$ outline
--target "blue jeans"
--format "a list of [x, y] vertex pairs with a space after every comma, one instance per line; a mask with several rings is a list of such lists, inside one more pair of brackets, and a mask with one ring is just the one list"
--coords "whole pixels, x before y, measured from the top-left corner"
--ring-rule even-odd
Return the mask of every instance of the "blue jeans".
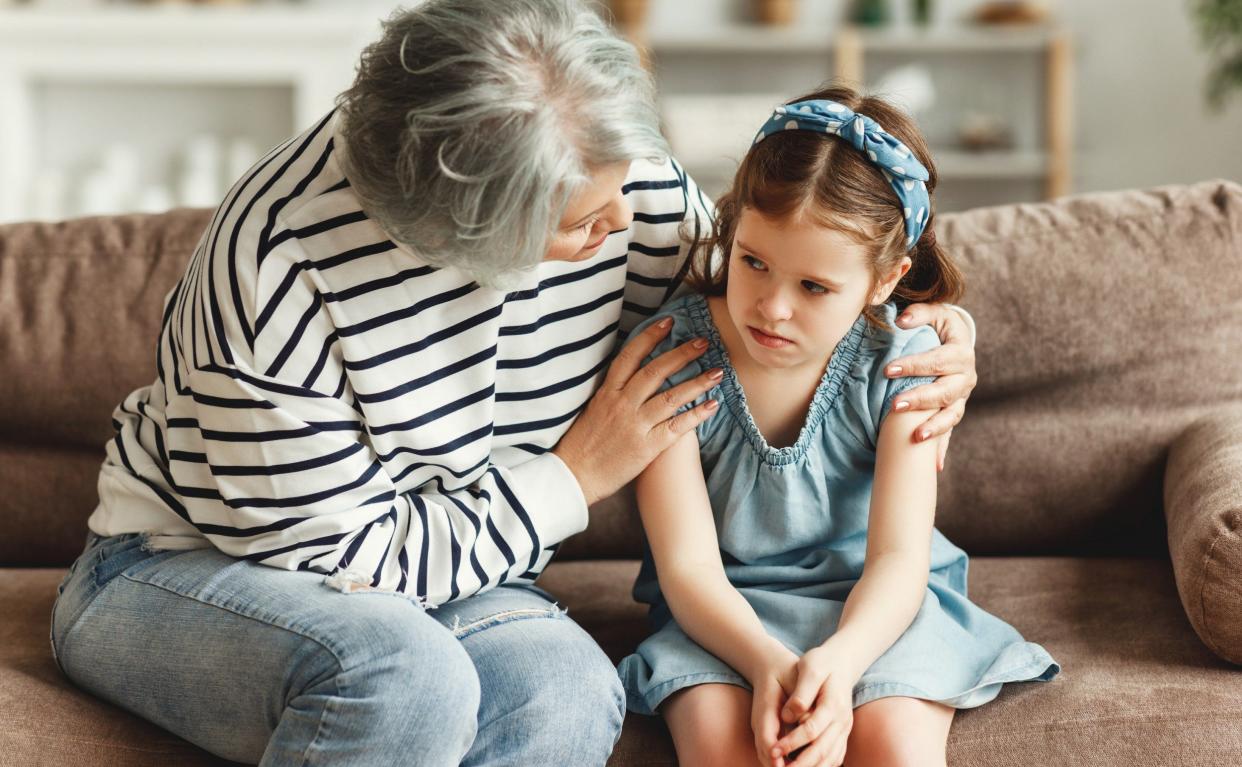
[[625, 701], [614, 667], [597, 644], [537, 587], [504, 586], [429, 612], [404, 595], [373, 591], [345, 592], [325, 585], [323, 574], [286, 571], [233, 558], [216, 550], [152, 551], [140, 532], [103, 538], [90, 532], [84, 550], [61, 583], [52, 616], [51, 643], [58, 667], [77, 685], [225, 759], [260, 765], [544, 765], [604, 765], [620, 733]]

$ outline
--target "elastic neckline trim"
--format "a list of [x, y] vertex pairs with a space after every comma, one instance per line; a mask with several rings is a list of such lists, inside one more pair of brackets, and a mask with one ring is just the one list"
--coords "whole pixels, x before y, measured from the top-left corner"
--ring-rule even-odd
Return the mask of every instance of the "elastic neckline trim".
[[786, 466], [797, 462], [804, 456], [818, 431], [826, 413], [838, 397], [845, 377], [857, 358], [866, 329], [866, 318], [860, 315], [836, 347], [815, 390], [803, 424], [794, 445], [776, 449], [768, 444], [751, 415], [745, 394], [710, 312], [705, 296], [695, 294], [687, 304], [688, 313], [697, 331], [710, 339], [709, 347], [705, 354], [710, 366], [719, 367], [725, 372], [720, 387], [726, 406], [742, 428], [749, 442], [761, 460], [771, 466]]

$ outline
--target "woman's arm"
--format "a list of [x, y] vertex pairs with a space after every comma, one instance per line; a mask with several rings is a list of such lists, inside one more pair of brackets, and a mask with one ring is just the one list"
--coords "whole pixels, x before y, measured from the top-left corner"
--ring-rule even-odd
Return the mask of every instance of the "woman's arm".
[[650, 464], [635, 481], [640, 513], [656, 566], [659, 584], [677, 621], [686, 634], [752, 682], [776, 659], [794, 659], [793, 653], [767, 634], [750, 604], [729, 583], [722, 564], [716, 530], [700, 462], [697, 434], [688, 432]]

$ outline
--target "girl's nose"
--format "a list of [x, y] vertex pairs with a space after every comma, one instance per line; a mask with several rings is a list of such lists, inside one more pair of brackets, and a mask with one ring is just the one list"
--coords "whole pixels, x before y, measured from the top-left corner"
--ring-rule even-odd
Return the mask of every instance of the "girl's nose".
[[791, 314], [789, 302], [783, 299], [779, 291], [772, 291], [761, 296], [758, 302], [758, 311], [764, 319], [770, 322], [784, 321], [790, 318]]

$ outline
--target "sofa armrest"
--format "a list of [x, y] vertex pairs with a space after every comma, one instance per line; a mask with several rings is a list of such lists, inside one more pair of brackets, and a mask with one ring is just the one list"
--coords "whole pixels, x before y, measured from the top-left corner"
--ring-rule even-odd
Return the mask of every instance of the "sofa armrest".
[[1191, 624], [1204, 643], [1222, 659], [1242, 665], [1242, 410], [1225, 410], [1192, 424], [1176, 439], [1171, 449], [1164, 478], [1164, 505], [1170, 553], [1180, 598]]

